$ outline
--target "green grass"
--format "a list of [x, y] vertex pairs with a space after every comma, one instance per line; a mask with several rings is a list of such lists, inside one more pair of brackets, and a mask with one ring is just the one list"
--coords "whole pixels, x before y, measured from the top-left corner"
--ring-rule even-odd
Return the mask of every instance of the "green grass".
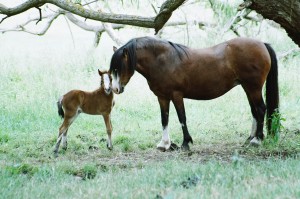
[[[299, 160], [292, 159], [280, 160], [247, 161], [241, 160], [237, 163], [233, 161], [231, 162], [223, 163], [216, 160], [212, 160], [206, 163], [184, 161], [179, 158], [172, 159], [161, 162], [147, 164], [140, 168], [124, 167], [117, 167], [113, 165], [104, 169], [94, 166], [84, 166], [80, 171], [72, 167], [68, 168], [62, 166], [42, 167], [33, 174], [26, 174], [17, 175], [11, 173], [10, 168], [7, 168], [1, 171], [2, 178], [0, 191], [5, 198], [27, 198], [31, 196], [38, 198], [157, 198], [161, 197], [166, 198], [246, 198], [284, 198], [288, 196], [291, 198], [300, 198], [300, 164]], [[93, 176], [81, 179], [80, 175], [85, 172]]]
[[[122, 95], [115, 95], [116, 104], [112, 113], [113, 137], [113, 151], [106, 149], [106, 130], [102, 116], [80, 115], [70, 128], [68, 134], [68, 151], [60, 151], [57, 159], [53, 157], [53, 151], [61, 121], [57, 113], [56, 100], [64, 93], [75, 88], [86, 90], [94, 90], [99, 84], [97, 68], [108, 69], [113, 43], [104, 35], [98, 48], [94, 50], [89, 49], [91, 44], [84, 41], [92, 36], [86, 33], [76, 39], [76, 49], [72, 48], [71, 40], [63, 40], [53, 36], [37, 37], [20, 34], [8, 34], [0, 35], [0, 64], [1, 68], [0, 81], [0, 198], [200, 198], [283, 198], [287, 196], [293, 198], [300, 198], [299, 168], [300, 140], [300, 111], [299, 56], [291, 56], [279, 61], [280, 100], [281, 104], [280, 112], [285, 121], [278, 142], [266, 139], [260, 148], [246, 148], [241, 146], [250, 133], [252, 122], [252, 118], [246, 96], [241, 87], [236, 87], [220, 98], [208, 101], [199, 101], [185, 100], [188, 127], [194, 143], [191, 147], [191, 152], [161, 152], [154, 149], [161, 138], [160, 110], [157, 99], [150, 90], [144, 77], [137, 73], [133, 76]], [[257, 36], [255, 31], [250, 35], [272, 44], [278, 54], [296, 47], [283, 31], [264, 25], [264, 29]], [[212, 31], [210, 35], [190, 26], [190, 42], [193, 47], [209, 46], [234, 36], [229, 32], [223, 37]], [[169, 127], [172, 141], [178, 145], [182, 143], [182, 131], [173, 105], [171, 105]], [[162, 36], [184, 44], [185, 38], [175, 38], [176, 34], [166, 35], [173, 29], [166, 29]], [[119, 33], [135, 36], [145, 34], [134, 29]]]

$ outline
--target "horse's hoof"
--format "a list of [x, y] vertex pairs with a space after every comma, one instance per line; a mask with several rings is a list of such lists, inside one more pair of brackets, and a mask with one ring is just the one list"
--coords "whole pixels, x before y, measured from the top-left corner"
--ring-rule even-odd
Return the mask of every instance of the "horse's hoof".
[[190, 151], [190, 148], [188, 144], [182, 144], [181, 149], [183, 151]]
[[179, 150], [181, 148], [179, 147], [175, 144], [176, 143], [171, 142], [170, 150], [172, 151], [177, 150]]
[[252, 139], [251, 138], [250, 145], [251, 146], [257, 147], [261, 145], [261, 140], [255, 137]]
[[157, 149], [163, 152], [165, 152], [167, 149], [165, 147], [157, 146]]
[[242, 147], [246, 147], [250, 145], [250, 141], [254, 138], [250, 136], [246, 139], [246, 140], [242, 146]]

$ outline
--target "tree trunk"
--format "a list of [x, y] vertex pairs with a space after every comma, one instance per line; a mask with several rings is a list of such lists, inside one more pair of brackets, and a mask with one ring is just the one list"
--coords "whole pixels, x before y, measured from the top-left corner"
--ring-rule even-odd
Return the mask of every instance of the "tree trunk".
[[244, 0], [244, 3], [248, 3], [248, 8], [249, 8], [256, 11], [256, 12], [261, 14], [264, 18], [270, 19], [276, 22], [282, 26], [286, 31], [290, 38], [300, 47], [300, 0]]

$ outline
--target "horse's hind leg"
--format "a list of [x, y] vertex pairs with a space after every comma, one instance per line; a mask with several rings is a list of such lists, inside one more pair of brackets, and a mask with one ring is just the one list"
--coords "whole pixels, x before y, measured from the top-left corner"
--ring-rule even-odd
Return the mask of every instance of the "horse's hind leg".
[[112, 150], [113, 147], [111, 137], [112, 131], [112, 127], [111, 123], [110, 114], [106, 114], [108, 115], [103, 115], [103, 116], [105, 123], [108, 137], [107, 142], [107, 148], [110, 150]]
[[254, 92], [248, 92], [246, 91], [249, 102], [251, 108], [252, 116], [253, 114], [253, 119], [252, 130], [250, 136], [246, 142], [248, 141], [253, 145], [260, 145], [261, 139], [262, 141], [264, 137], [263, 130], [264, 119], [266, 108], [265, 104], [263, 100], [261, 90]]
[[183, 98], [181, 93], [174, 92], [173, 94], [173, 98], [172, 100], [174, 104], [178, 117], [182, 127], [183, 133], [183, 138], [182, 149], [185, 150], [189, 150], [189, 142], [193, 143], [192, 137], [190, 135], [188, 131], [188, 129], [186, 123], [186, 117], [184, 105]]

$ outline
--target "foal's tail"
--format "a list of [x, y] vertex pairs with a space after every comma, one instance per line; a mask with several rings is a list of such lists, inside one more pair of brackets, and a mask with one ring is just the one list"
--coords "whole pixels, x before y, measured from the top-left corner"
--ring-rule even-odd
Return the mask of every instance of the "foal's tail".
[[278, 78], [278, 67], [276, 55], [274, 50], [270, 45], [270, 44], [265, 43], [265, 45], [270, 55], [271, 59], [271, 68], [267, 77], [266, 86], [266, 95], [267, 115], [267, 121], [266, 119], [267, 124], [268, 134], [273, 135], [275, 134], [275, 132], [271, 132], [272, 116], [273, 113], [276, 112], [279, 107], [279, 97]]
[[60, 97], [58, 101], [57, 100], [58, 113], [61, 118], [64, 118], [64, 112], [62, 106], [62, 101], [63, 97]]

